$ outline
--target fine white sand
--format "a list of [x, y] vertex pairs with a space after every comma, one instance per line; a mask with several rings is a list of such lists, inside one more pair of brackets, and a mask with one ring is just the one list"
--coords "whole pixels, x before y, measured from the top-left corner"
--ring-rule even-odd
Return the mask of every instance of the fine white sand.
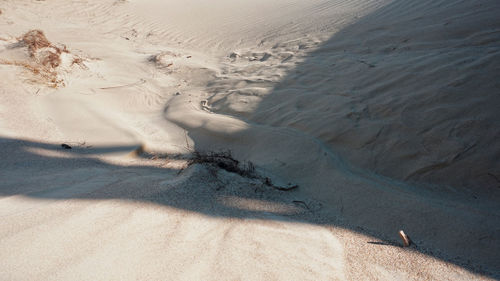
[[[348, 0], [216, 0], [85, 0], [2, 0], [0, 6], [0, 280], [483, 280], [500, 278], [500, 17], [500, 2], [493, 0], [476, 1]], [[194, 152], [229, 151], [240, 162], [252, 161], [256, 177], [245, 177], [211, 164], [189, 164]], [[33, 51], [23, 34], [31, 30], [42, 30], [51, 44]], [[403, 228], [415, 244], [404, 249], [397, 233]], [[46, 59], [55, 53], [59, 59], [54, 66]], [[278, 190], [298, 185], [294, 190]]]

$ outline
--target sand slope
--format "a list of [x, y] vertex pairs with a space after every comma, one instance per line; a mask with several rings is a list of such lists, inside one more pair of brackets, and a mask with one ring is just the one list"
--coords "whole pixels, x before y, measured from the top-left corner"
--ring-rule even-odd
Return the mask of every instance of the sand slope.
[[[500, 21], [496, 17], [500, 9], [496, 1], [328, 1], [324, 0], [234, 1], [121, 1], [4, 1], [0, 2], [0, 114], [0, 279], [13, 280], [65, 279], [216, 280], [363, 280], [462, 280], [497, 278], [500, 261], [499, 150], [498, 75]], [[239, 160], [252, 160], [259, 175], [280, 186], [299, 184], [299, 189], [281, 192], [257, 179], [243, 177], [209, 165], [187, 166], [190, 152], [228, 150]], [[59, 66], [47, 70], [58, 79], [52, 81], [32, 68], [42, 67], [44, 52], [34, 57], [19, 36], [32, 29], [41, 29], [55, 46], [67, 45]], [[418, 245], [401, 249], [397, 230], [404, 229]], [[62, 149], [61, 142], [72, 146], [71, 150]]]

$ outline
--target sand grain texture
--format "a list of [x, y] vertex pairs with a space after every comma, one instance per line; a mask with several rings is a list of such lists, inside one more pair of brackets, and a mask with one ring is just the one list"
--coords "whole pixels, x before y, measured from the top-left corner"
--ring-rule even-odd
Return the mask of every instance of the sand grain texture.
[[[500, 113], [500, 68], [500, 4], [496, 1], [325, 0], [183, 1], [136, 0], [66, 1], [5, 0], [0, 2], [0, 255], [0, 280], [457, 280], [487, 280], [500, 278]], [[229, 151], [242, 165], [251, 160], [259, 177], [232, 173], [220, 165], [192, 161], [193, 152]], [[397, 232], [402, 229], [411, 236], [412, 245], [404, 248]], [[285, 192], [265, 184], [267, 179], [277, 186], [299, 186]]]

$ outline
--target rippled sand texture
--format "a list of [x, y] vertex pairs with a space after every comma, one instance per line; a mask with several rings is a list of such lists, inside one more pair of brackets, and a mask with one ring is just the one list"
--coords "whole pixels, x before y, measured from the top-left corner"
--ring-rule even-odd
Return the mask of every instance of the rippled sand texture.
[[[499, 1], [323, 0], [229, 0], [207, 1], [199, 0], [169, 1], [153, 0], [51, 1], [2, 0], [0, 6], [0, 280], [476, 280], [500, 279], [500, 81], [500, 5]], [[206, 163], [204, 156], [231, 150], [231, 158], [239, 161], [237, 170], [220, 163]], [[415, 244], [405, 249], [397, 233], [403, 228]]]

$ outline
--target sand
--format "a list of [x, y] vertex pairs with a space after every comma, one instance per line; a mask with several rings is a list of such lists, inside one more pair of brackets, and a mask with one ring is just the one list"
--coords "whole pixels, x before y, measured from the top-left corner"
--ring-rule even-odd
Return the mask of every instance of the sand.
[[[500, 4], [494, 0], [479, 1], [341, 0], [165, 1], [156, 0], [50, 1], [6, 0], [0, 1], [0, 252], [0, 280], [474, 280], [500, 279], [500, 110], [500, 68]], [[229, 151], [246, 172], [239, 174], [222, 165], [192, 161], [197, 153]], [[34, 49], [24, 33], [38, 29], [47, 37]], [[399, 229], [409, 235], [414, 244], [402, 247]]]

